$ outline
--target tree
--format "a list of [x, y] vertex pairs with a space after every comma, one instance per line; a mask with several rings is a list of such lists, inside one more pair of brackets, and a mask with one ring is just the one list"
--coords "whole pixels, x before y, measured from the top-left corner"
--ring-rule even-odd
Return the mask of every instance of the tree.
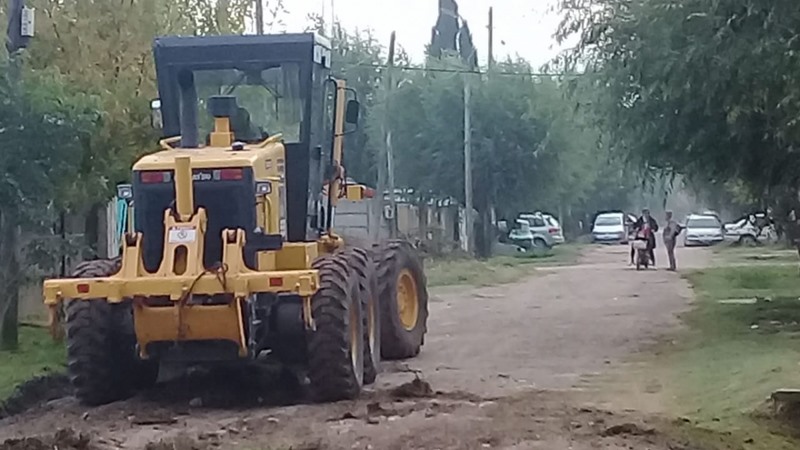
[[46, 219], [49, 206], [59, 202], [61, 190], [72, 183], [79, 169], [82, 153], [101, 121], [101, 116], [95, 97], [69, 89], [62, 77], [50, 74], [28, 79], [19, 84], [9, 78], [9, 67], [6, 62], [0, 68], [0, 96], [6, 100], [0, 103], [0, 122], [3, 126], [0, 138], [4, 150], [0, 154], [0, 171], [3, 175], [0, 185], [0, 257], [4, 262], [0, 278], [0, 289], [7, 294], [0, 299], [0, 348], [13, 349], [17, 346], [16, 307], [21, 276], [21, 264], [28, 265], [31, 261], [21, 260], [20, 227], [24, 226], [26, 230], [38, 229]]
[[[151, 54], [153, 36], [165, 34], [198, 34], [235, 33], [244, 31], [245, 19], [252, 15], [252, 0], [190, 0], [182, 2], [163, 0], [143, 0], [119, 2], [92, 0], [28, 0], [29, 5], [37, 8], [37, 34], [29, 50], [30, 57], [25, 65], [26, 93], [12, 104], [30, 115], [12, 116], [2, 124], [19, 124], [25, 132], [0, 134], [0, 143], [19, 152], [7, 152], [9, 166], [24, 169], [27, 177], [18, 179], [7, 176], [9, 198], [0, 200], [3, 215], [0, 250], [10, 262], [2, 281], [12, 300], [0, 303], [0, 315], [7, 320], [2, 334], [11, 342], [16, 341], [16, 312], [12, 310], [19, 280], [19, 266], [16, 257], [20, 250], [12, 238], [21, 223], [26, 223], [26, 230], [38, 229], [31, 224], [47, 227], [58, 209], [86, 213], [87, 246], [96, 246], [99, 235], [97, 213], [112, 194], [114, 184], [129, 179], [131, 162], [153, 148], [155, 135], [149, 126], [149, 99], [156, 96], [154, 69]], [[71, 110], [73, 97], [65, 91], [62, 98], [49, 95], [66, 85], [90, 94], [97, 116], [91, 133], [85, 133], [86, 121], [79, 110]], [[31, 180], [51, 180], [58, 189], [45, 186], [32, 193], [20, 191]], [[56, 124], [38, 124], [36, 114], [47, 116], [50, 110], [59, 118]], [[45, 134], [33, 135], [31, 126], [45, 126], [53, 130], [53, 140]], [[52, 254], [53, 247], [37, 245], [29, 257]], [[277, 13], [282, 7], [281, 0], [273, 0], [267, 7]], [[12, 143], [12, 139], [31, 141], [23, 146]], [[40, 158], [35, 156], [46, 150], [53, 154]], [[30, 194], [21, 198], [24, 204], [13, 198], [22, 193]], [[23, 261], [27, 266], [36, 262], [29, 258]], [[60, 148], [58, 138], [65, 144]], [[64, 251], [60, 242], [58, 252]]]
[[558, 34], [562, 40], [578, 34], [579, 44], [561, 60], [565, 68], [585, 68], [584, 81], [594, 88], [596, 96], [592, 108], [620, 151], [631, 164], [645, 173], [684, 173], [697, 183], [720, 187], [730, 180], [740, 180], [753, 197], [775, 200], [788, 196], [796, 201], [800, 178], [800, 154], [795, 150], [800, 142], [800, 85], [793, 76], [800, 64], [799, 42], [792, 30], [800, 23], [800, 12], [793, 1], [781, 0], [760, 4], [747, 0], [697, 0], [681, 1], [561, 0], [565, 19]]
[[[157, 96], [152, 51], [152, 40], [157, 35], [176, 34], [200, 35], [244, 32], [246, 18], [252, 16], [253, 4], [252, 0], [192, 0], [181, 2], [162, 0], [140, 0], [129, 2], [114, 2], [94, 0], [30, 0], [39, 12], [37, 22], [38, 34], [32, 44], [29, 68], [32, 72], [55, 68], [71, 83], [97, 95], [101, 99], [104, 118], [102, 127], [90, 140], [74, 182], [63, 194], [71, 200], [66, 203], [67, 208], [78, 211], [90, 207], [86, 222], [89, 238], [87, 244], [93, 247], [97, 245], [97, 212], [113, 194], [114, 185], [129, 178], [131, 164], [141, 155], [153, 150], [156, 136], [149, 123], [149, 100]], [[266, 6], [279, 10], [283, 2], [274, 0]], [[98, 255], [95, 247], [92, 257]]]
[[[383, 98], [382, 80], [385, 73], [385, 49], [371, 30], [346, 31], [339, 23], [335, 23], [333, 29], [333, 38], [332, 71], [334, 75], [346, 80], [349, 87], [356, 91], [362, 108], [361, 125], [357, 131], [347, 136], [345, 159], [344, 163], [349, 175], [360, 182], [374, 185], [377, 180], [377, 153], [383, 143], [380, 132]], [[314, 31], [324, 35], [330, 34], [329, 26], [320, 15], [310, 15], [307, 31]], [[400, 49], [396, 54], [396, 64], [403, 65], [408, 64], [408, 56]]]

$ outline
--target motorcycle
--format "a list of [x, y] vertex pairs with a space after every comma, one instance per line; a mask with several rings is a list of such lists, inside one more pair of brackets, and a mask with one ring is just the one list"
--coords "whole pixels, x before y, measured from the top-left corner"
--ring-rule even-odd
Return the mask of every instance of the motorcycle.
[[651, 258], [649, 248], [650, 235], [651, 231], [648, 226], [638, 231], [631, 242], [631, 244], [635, 252], [635, 266], [637, 271], [643, 268], [647, 270], [651, 262]]

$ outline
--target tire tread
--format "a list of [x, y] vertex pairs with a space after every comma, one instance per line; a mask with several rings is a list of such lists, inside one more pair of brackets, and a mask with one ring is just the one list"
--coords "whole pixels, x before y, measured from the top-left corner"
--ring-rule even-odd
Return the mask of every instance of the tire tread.
[[[321, 256], [311, 266], [320, 272], [320, 285], [312, 300], [312, 312], [316, 325], [316, 330], [310, 333], [308, 341], [308, 357], [309, 375], [313, 399], [320, 402], [335, 401], [356, 398], [360, 393], [363, 377], [363, 368], [358, 368], [362, 373], [354, 373], [350, 356], [349, 327], [349, 308], [356, 306], [359, 310], [359, 331], [361, 322], [360, 305], [356, 299], [352, 299], [351, 278], [352, 274], [346, 256], [339, 254]], [[363, 355], [359, 354], [359, 361], [363, 361]]]

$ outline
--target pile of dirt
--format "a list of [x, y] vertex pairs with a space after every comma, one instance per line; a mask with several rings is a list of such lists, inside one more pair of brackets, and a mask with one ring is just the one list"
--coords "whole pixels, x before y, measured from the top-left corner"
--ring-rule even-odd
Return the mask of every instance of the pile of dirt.
[[429, 383], [417, 377], [413, 381], [405, 383], [393, 389], [391, 395], [397, 398], [430, 398], [436, 395]]
[[53, 436], [39, 437], [29, 437], [17, 439], [9, 439], [0, 444], [0, 450], [51, 450], [55, 449], [64, 450], [93, 450], [97, 448], [91, 444], [91, 439], [88, 435], [80, 434], [76, 434], [74, 430], [70, 429], [59, 429]]
[[654, 435], [656, 430], [654, 428], [642, 426], [634, 423], [621, 423], [623, 424], [614, 425], [607, 428], [601, 432], [601, 436], [607, 437], [611, 436], [630, 435], [637, 436]]
[[19, 385], [8, 399], [0, 403], [0, 419], [21, 413], [42, 403], [50, 401], [70, 395], [70, 385], [67, 377], [62, 374], [52, 373], [35, 377]]

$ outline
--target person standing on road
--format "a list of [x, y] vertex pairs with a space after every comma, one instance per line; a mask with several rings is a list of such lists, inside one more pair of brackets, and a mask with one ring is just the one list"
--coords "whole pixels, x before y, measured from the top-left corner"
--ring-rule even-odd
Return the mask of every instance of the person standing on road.
[[[654, 251], [656, 244], [655, 233], [658, 232], [659, 228], [657, 223], [650, 213], [650, 209], [644, 208], [642, 214], [633, 225], [633, 234], [634, 236], [647, 226], [649, 228], [648, 241], [648, 252], [654, 268], [656, 263]], [[633, 260], [635, 253], [633, 246], [631, 249], [631, 260]]]
[[668, 270], [672, 271], [676, 271], [676, 266], [675, 249], [678, 235], [682, 232], [682, 228], [673, 218], [673, 213], [667, 210], [665, 219], [666, 221], [663, 231], [663, 239], [667, 252], [669, 262], [669, 266]]

